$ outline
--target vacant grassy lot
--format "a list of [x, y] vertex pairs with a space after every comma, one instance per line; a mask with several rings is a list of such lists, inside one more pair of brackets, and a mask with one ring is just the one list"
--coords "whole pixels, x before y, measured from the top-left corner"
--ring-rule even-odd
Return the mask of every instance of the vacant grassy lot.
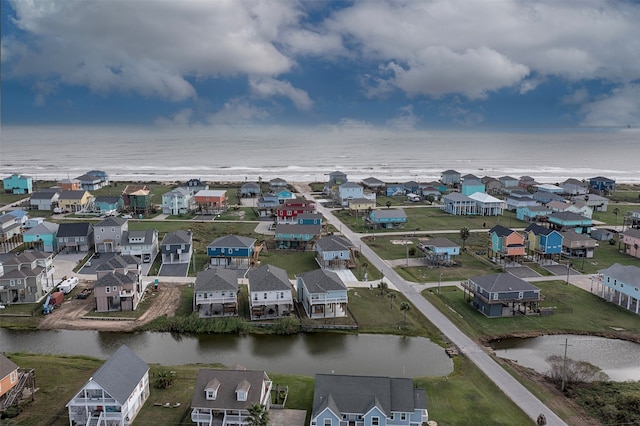
[[[594, 212], [591, 219], [603, 222], [611, 226], [621, 226], [623, 223], [623, 218], [628, 212], [632, 210], [636, 210], [640, 209], [640, 205], [636, 204], [626, 204], [613, 203], [609, 204], [606, 212]], [[617, 215], [614, 213], [615, 209], [618, 209], [618, 213]]]
[[599, 243], [599, 246], [595, 248], [594, 257], [590, 259], [574, 258], [569, 260], [572, 262], [574, 268], [587, 274], [597, 273], [598, 270], [607, 268], [615, 263], [619, 263], [625, 265], [633, 265], [640, 266], [640, 259], [639, 259], [618, 251], [618, 243], [612, 245], [605, 241]]

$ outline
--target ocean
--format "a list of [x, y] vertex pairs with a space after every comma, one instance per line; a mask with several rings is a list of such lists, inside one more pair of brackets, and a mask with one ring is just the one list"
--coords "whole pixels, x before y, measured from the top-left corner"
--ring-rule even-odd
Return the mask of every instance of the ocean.
[[29, 175], [39, 180], [55, 180], [78, 176], [92, 169], [105, 170], [114, 181], [183, 181], [194, 178], [217, 182], [257, 181], [279, 177], [291, 182], [327, 181], [327, 173], [340, 169], [352, 181], [375, 177], [386, 182], [427, 181], [439, 179], [442, 171], [451, 169], [480, 176], [531, 176], [544, 183], [561, 182], [571, 177], [581, 179], [602, 175], [626, 183], [640, 183], [640, 133], [637, 129], [621, 130], [445, 131], [400, 131], [382, 130], [366, 126], [322, 126], [311, 129], [277, 127], [236, 129], [135, 127], [3, 126], [0, 136], [0, 169], [4, 177], [14, 173]]

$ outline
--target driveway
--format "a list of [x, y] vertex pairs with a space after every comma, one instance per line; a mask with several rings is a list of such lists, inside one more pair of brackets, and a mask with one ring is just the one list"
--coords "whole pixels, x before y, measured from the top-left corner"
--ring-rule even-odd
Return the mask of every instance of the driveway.
[[575, 270], [576, 269], [570, 268], [568, 269], [566, 265], [554, 264], [556, 265], [548, 265], [544, 266], [544, 270], [545, 269], [557, 276], [567, 276], [567, 274], [572, 275], [580, 275], [580, 272]]
[[158, 276], [183, 277], [187, 276], [190, 265], [189, 263], [180, 263], [178, 264], [162, 264]]
[[510, 267], [506, 268], [506, 271], [519, 278], [529, 278], [538, 277], [541, 275], [540, 274], [526, 266], [521, 266], [517, 267]]
[[[85, 254], [81, 253], [76, 253], [66, 254], [60, 253], [53, 258], [53, 264], [55, 268], [55, 275], [56, 279], [60, 279], [64, 276], [70, 277], [73, 276], [78, 276], [82, 275], [73, 271], [73, 270], [84, 257]], [[91, 278], [89, 277], [79, 277], [82, 278]]]

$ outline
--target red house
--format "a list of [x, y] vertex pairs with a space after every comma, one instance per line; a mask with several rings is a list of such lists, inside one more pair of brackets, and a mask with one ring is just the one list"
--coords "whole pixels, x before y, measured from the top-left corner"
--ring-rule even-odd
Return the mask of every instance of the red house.
[[298, 215], [306, 213], [315, 213], [316, 209], [315, 202], [303, 199], [297, 199], [293, 200], [285, 200], [284, 204], [278, 206], [277, 211], [277, 224], [283, 223], [296, 224]]

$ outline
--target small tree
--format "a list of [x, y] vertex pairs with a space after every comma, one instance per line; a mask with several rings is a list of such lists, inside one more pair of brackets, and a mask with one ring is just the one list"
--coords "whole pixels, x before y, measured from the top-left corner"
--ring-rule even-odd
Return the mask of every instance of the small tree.
[[249, 410], [249, 416], [247, 419], [249, 426], [267, 426], [269, 420], [268, 413], [265, 406], [259, 403], [255, 403], [249, 407], [248, 412]]
[[389, 300], [390, 298], [390, 309], [394, 308], [393, 307], [393, 302], [397, 295], [393, 292], [389, 292], [388, 295]]
[[175, 371], [163, 370], [155, 373], [155, 387], [159, 389], [170, 389], [173, 385], [176, 374]]
[[585, 361], [577, 361], [566, 357], [566, 359], [559, 355], [551, 355], [545, 359], [550, 365], [550, 369], [546, 374], [549, 380], [557, 384], [565, 383], [566, 384], [572, 384], [596, 381], [604, 381], [608, 380], [608, 376], [598, 367]]
[[460, 230], [460, 237], [462, 241], [462, 248], [463, 252], [465, 249], [465, 245], [466, 241], [469, 237], [470, 236], [470, 232], [468, 228], [466, 227], [462, 227]]
[[392, 204], [390, 200], [387, 200], [386, 203], [386, 207], [389, 208], [390, 208], [391, 204]]
[[378, 283], [377, 287], [380, 291], [380, 296], [383, 296], [385, 291], [388, 289], [388, 285], [385, 281], [384, 283], [384, 279], [381, 279], [379, 285]]
[[407, 302], [402, 302], [400, 305], [400, 310], [403, 312], [404, 316], [404, 323], [406, 323], [406, 319], [407, 313], [410, 309], [410, 304]]

